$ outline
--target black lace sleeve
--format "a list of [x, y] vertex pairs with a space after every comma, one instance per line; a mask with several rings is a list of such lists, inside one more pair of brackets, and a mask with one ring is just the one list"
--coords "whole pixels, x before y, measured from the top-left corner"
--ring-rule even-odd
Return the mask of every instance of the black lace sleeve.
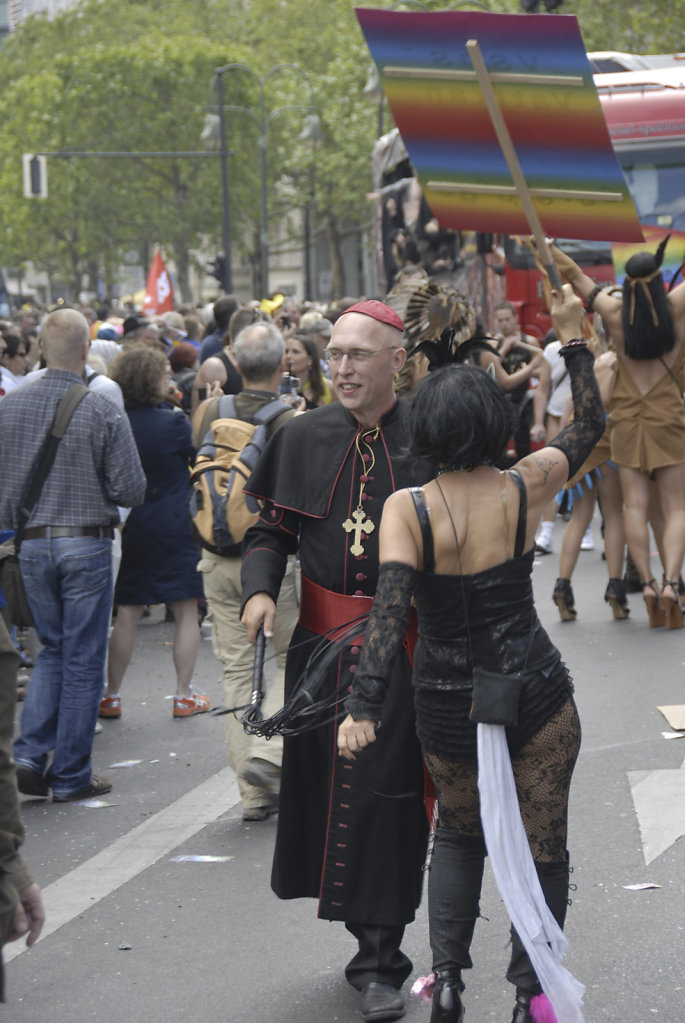
[[565, 353], [563, 346], [560, 352], [565, 358], [571, 383], [574, 411], [574, 420], [570, 423], [548, 445], [561, 450], [567, 457], [569, 464], [569, 480], [579, 470], [602, 435], [605, 428], [605, 414], [593, 368], [594, 360], [588, 349], [581, 347], [570, 349]]
[[363, 718], [379, 722], [392, 662], [402, 643], [409, 621], [416, 571], [408, 565], [396, 562], [387, 562], [380, 565], [376, 594], [365, 635], [362, 651], [352, 693], [345, 701], [345, 707], [356, 721]]

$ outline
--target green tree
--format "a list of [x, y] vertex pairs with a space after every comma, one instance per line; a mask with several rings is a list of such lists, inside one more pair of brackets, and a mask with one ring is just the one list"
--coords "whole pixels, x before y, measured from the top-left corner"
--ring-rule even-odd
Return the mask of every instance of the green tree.
[[[4, 226], [1, 259], [6, 264], [31, 259], [37, 267], [70, 281], [72, 294], [79, 292], [82, 275], [102, 266], [112, 268], [122, 247], [148, 247], [158, 242], [173, 253], [181, 297], [190, 300], [189, 275], [191, 252], [217, 233], [218, 162], [216, 158], [131, 159], [49, 158], [50, 198], [44, 202], [24, 200], [21, 183], [21, 152], [104, 151], [186, 151], [198, 149], [202, 115], [207, 107], [209, 82], [216, 66], [244, 56], [242, 51], [196, 35], [187, 21], [151, 46], [148, 39], [162, 5], [115, 4], [113, 25], [95, 21], [93, 13], [106, 13], [104, 5], [92, 2], [53, 21], [33, 17], [0, 54], [0, 108], [4, 129], [0, 143], [0, 218]], [[121, 19], [121, 7], [129, 8], [130, 20]], [[108, 44], [109, 31], [124, 38]], [[208, 4], [201, 4], [193, 16], [202, 15]]]
[[[289, 224], [291, 211], [316, 198], [316, 220], [327, 237], [336, 293], [344, 290], [341, 249], [346, 234], [360, 232], [368, 220], [369, 157], [375, 138], [375, 112], [361, 97], [370, 59], [350, 0], [276, 0], [188, 5], [179, 0], [166, 4], [130, 1], [112, 5], [90, 0], [52, 21], [32, 18], [6, 48], [0, 61], [1, 110], [19, 112], [3, 148], [10, 151], [0, 170], [9, 187], [1, 210], [16, 239], [31, 237], [30, 253], [36, 265], [61, 269], [76, 286], [84, 267], [115, 262], [114, 253], [123, 245], [145, 246], [159, 240], [174, 252], [182, 295], [186, 290], [188, 252], [202, 240], [218, 243], [218, 166], [216, 162], [106, 161], [50, 161], [51, 202], [28, 208], [19, 191], [19, 151], [180, 149], [196, 147], [198, 114], [205, 107], [209, 79], [214, 68], [242, 58], [259, 78], [277, 63], [297, 64], [310, 79], [311, 93], [299, 75], [285, 73], [272, 76], [265, 91], [267, 114], [285, 108], [283, 115], [268, 121], [268, 195], [272, 226]], [[258, 267], [259, 177], [257, 136], [254, 123], [246, 113], [227, 111], [229, 144], [234, 153], [230, 166], [234, 245]], [[256, 113], [259, 100], [250, 76], [233, 72], [225, 76], [226, 103]], [[314, 152], [298, 141], [303, 113], [286, 109], [308, 104], [311, 97], [320, 116], [323, 138]], [[56, 55], [40, 96], [46, 52]], [[239, 40], [243, 49], [216, 47], [215, 38]], [[3, 255], [5, 261], [28, 257], [28, 245]], [[32, 108], [33, 131], [23, 127], [26, 108]], [[33, 118], [34, 110], [50, 112]]]
[[217, 160], [198, 158], [144, 159], [49, 158], [50, 198], [45, 202], [30, 202], [22, 198], [20, 152], [105, 151], [185, 151], [198, 149], [201, 111], [207, 102], [207, 87], [214, 67], [224, 59], [224, 52], [190, 41], [171, 40], [160, 43], [152, 54], [146, 45], [100, 48], [99, 52], [56, 56], [48, 70], [39, 70], [34, 59], [22, 75], [5, 86], [0, 103], [6, 125], [0, 145], [0, 211], [14, 242], [7, 251], [11, 260], [31, 258], [38, 267], [61, 271], [77, 292], [81, 276], [100, 261], [112, 265], [114, 252], [124, 246], [162, 244], [173, 252], [181, 295], [189, 300], [189, 254], [203, 234], [212, 235], [216, 222], [215, 182], [218, 178]]
[[[671, 53], [674, 46], [683, 48], [682, 16], [682, 3], [678, 0], [652, 0], [644, 4], [627, 4], [621, 0], [602, 0], [601, 4], [593, 0], [564, 0], [563, 4], [550, 16], [575, 15], [578, 19], [586, 50], [615, 50], [634, 53]], [[498, 0], [489, 5], [494, 12], [521, 13], [521, 6], [518, 0]], [[544, 14], [544, 3], [540, 2], [540, 9]]]

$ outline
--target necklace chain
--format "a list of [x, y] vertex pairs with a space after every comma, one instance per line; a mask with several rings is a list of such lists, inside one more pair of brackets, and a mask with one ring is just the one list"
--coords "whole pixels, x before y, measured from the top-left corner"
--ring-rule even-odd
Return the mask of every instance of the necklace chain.
[[360, 442], [364, 445], [370, 457], [369, 463], [365, 465], [364, 478], [361, 480], [357, 508], [362, 510], [362, 496], [370, 473], [374, 468], [376, 459], [374, 450], [372, 444], [366, 439], [370, 434], [374, 441], [378, 439], [380, 427], [376, 426], [374, 430], [361, 431], [356, 435], [355, 442], [356, 449], [363, 462], [365, 453], [361, 451]]

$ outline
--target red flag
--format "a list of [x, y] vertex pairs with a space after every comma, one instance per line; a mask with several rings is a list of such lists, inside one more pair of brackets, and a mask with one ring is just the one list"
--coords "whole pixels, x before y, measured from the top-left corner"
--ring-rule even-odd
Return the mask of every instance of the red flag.
[[145, 297], [142, 306], [142, 315], [156, 315], [174, 310], [173, 296], [173, 289], [161, 253], [158, 248], [153, 258], [147, 280]]

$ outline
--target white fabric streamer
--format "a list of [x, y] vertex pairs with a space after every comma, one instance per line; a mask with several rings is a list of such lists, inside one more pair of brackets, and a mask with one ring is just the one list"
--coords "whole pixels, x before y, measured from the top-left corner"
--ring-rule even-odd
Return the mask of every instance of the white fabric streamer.
[[482, 824], [487, 849], [498, 888], [510, 918], [527, 952], [542, 988], [552, 1005], [559, 1023], [585, 1023], [582, 1009], [584, 986], [560, 963], [567, 946], [567, 940], [547, 906], [540, 884], [521, 817], [504, 726], [479, 723], [477, 727], [478, 759], [478, 780]]

